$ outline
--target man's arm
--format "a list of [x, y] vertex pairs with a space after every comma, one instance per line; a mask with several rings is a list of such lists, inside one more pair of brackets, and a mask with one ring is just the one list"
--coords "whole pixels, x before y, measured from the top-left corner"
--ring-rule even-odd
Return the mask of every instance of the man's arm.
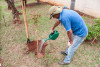
[[69, 39], [70, 44], [74, 43], [73, 42], [73, 35], [72, 30], [68, 31], [67, 30], [67, 34]]
[[60, 21], [58, 20], [56, 20], [56, 22], [52, 28], [52, 32], [60, 23]]

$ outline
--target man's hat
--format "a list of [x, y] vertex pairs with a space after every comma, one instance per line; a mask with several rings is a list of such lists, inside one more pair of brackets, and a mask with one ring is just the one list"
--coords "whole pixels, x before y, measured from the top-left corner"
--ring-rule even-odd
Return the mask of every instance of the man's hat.
[[53, 15], [57, 14], [62, 12], [63, 8], [62, 6], [53, 6], [49, 9], [50, 19], [51, 19]]

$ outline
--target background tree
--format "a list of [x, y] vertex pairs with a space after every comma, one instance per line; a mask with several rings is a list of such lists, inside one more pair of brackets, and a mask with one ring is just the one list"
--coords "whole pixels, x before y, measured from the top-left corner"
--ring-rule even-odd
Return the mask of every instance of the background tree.
[[70, 9], [73, 10], [74, 10], [75, 6], [75, 0], [71, 0], [71, 2]]
[[40, 0], [37, 0], [38, 5], [40, 2]]
[[4, 0], [6, 1], [8, 5], [8, 9], [11, 9], [12, 11], [13, 19], [16, 24], [16, 21], [19, 21], [20, 17], [19, 19], [19, 12], [16, 8], [14, 4], [14, 0]]
[[27, 0], [23, 0], [23, 6], [25, 1], [25, 6], [27, 6]]

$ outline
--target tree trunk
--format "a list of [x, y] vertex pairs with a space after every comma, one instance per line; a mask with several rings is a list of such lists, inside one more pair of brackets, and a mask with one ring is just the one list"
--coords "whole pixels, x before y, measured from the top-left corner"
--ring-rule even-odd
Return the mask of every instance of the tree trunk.
[[11, 8], [13, 17], [14, 22], [16, 23], [17, 20], [18, 22], [20, 18], [19, 17], [19, 11], [15, 8], [14, 1], [15, 0], [5, 0], [7, 3], [9, 8], [10, 7]]
[[[11, 10], [11, 6], [7, 0], [6, 1], [8, 5], [8, 10]], [[14, 0], [10, 0], [12, 3], [14, 6]]]
[[38, 5], [40, 2], [40, 0], [37, 0]]
[[27, 6], [27, 0], [23, 0], [23, 6], [25, 1], [25, 6]]
[[73, 10], [74, 10], [75, 6], [75, 0], [71, 0], [71, 2], [70, 9]]

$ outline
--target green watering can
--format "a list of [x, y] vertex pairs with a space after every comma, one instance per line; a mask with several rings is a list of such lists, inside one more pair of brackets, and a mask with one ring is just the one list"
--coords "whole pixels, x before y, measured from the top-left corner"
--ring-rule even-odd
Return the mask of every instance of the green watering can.
[[41, 40], [39, 51], [39, 54], [41, 52], [43, 44], [48, 40], [54, 40], [58, 38], [59, 34], [60, 33], [56, 30], [54, 30], [52, 34], [51, 32], [49, 35], [49, 37], [50, 38]]
[[51, 32], [49, 35], [49, 38], [48, 39], [44, 39], [45, 43], [47, 40], [54, 40], [58, 38], [59, 34], [60, 33], [56, 30], [54, 30], [52, 34]]

